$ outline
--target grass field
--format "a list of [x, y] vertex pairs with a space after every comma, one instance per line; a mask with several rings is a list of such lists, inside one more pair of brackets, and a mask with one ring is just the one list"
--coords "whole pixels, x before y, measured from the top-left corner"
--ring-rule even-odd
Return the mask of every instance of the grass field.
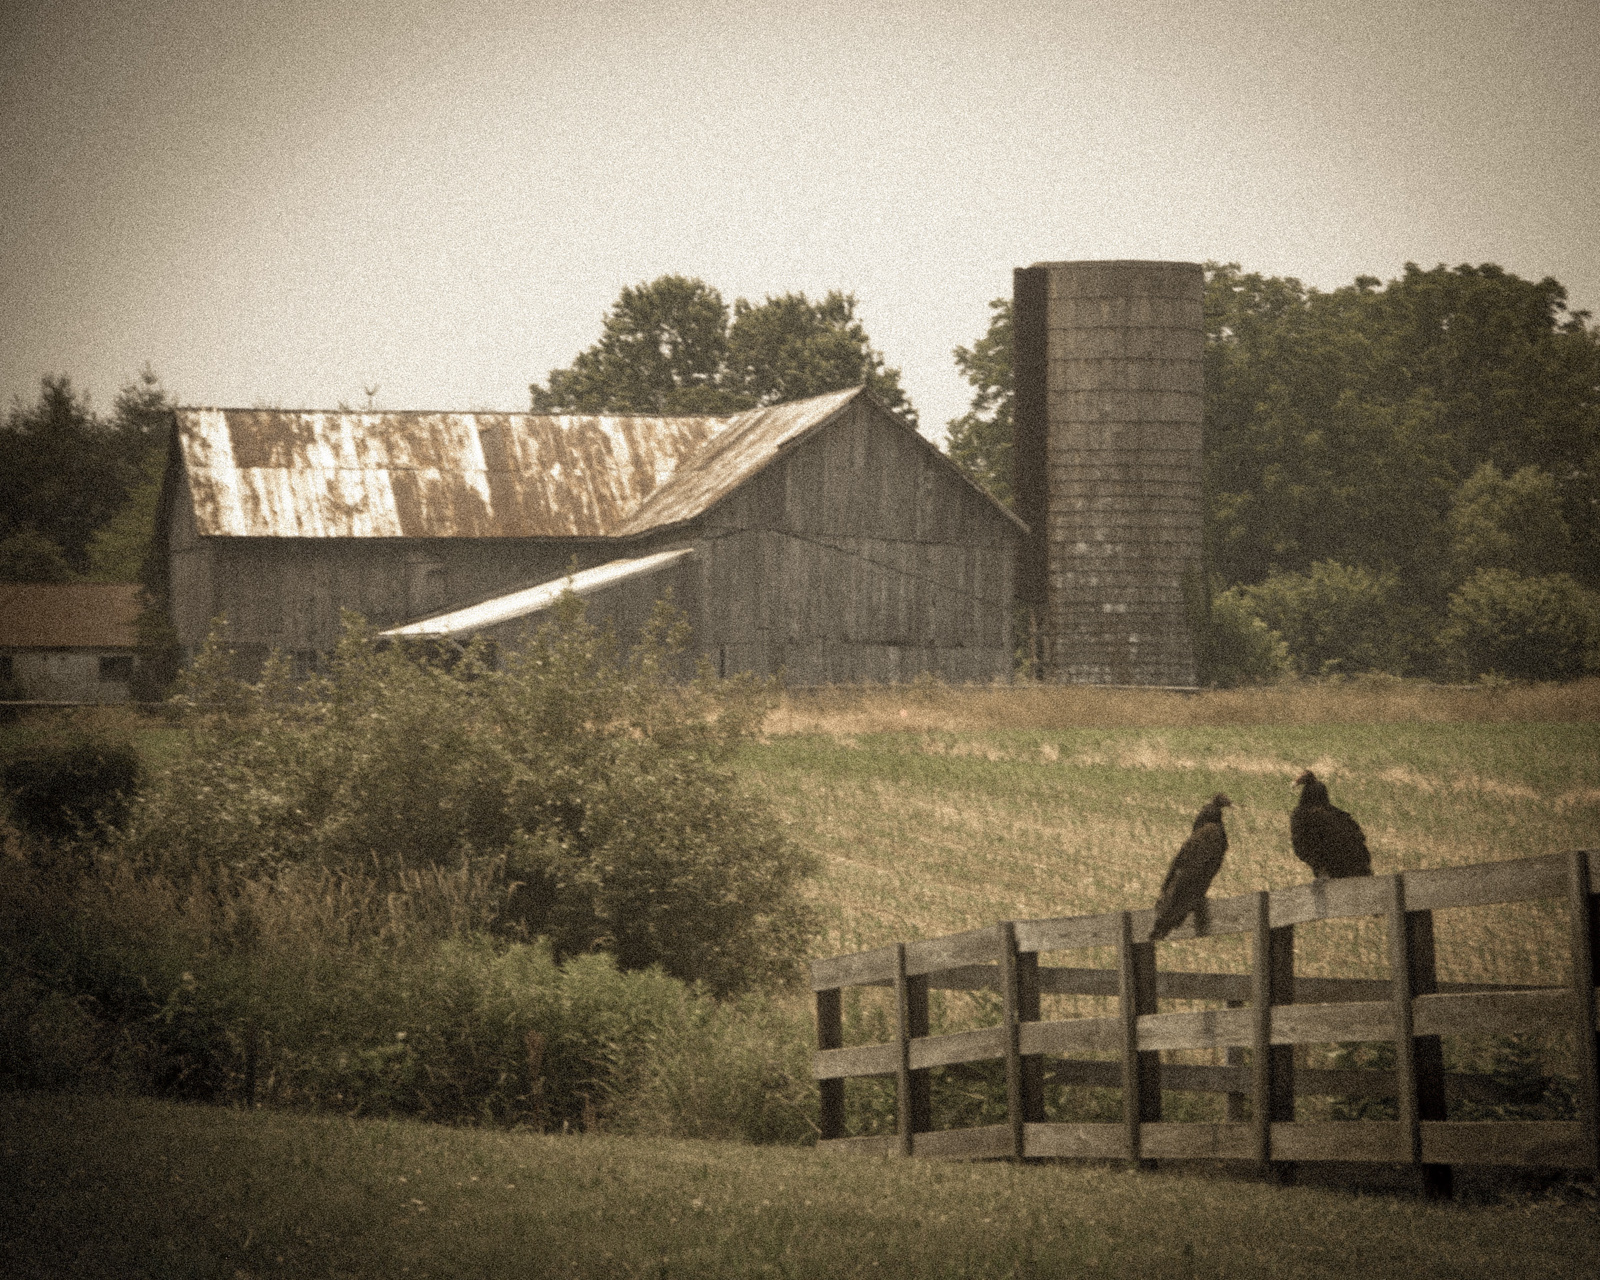
[[0, 1274], [19, 1277], [470, 1277], [912, 1277], [917, 1278], [1227, 1277], [1236, 1280], [1393, 1275], [1427, 1278], [1588, 1276], [1600, 1244], [1600, 1216], [1589, 1207], [1534, 1197], [1507, 1204], [1454, 1205], [1092, 1167], [949, 1166], [730, 1144], [475, 1131], [425, 1125], [184, 1107], [142, 1100], [0, 1095]]

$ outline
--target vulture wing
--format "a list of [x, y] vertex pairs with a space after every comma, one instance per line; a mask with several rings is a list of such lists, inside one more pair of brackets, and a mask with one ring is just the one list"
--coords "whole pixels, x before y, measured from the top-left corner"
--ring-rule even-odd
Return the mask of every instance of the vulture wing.
[[1152, 940], [1160, 940], [1170, 933], [1204, 901], [1210, 884], [1220, 870], [1228, 844], [1226, 833], [1219, 820], [1198, 826], [1184, 842], [1169, 869], [1156, 903]]
[[1371, 857], [1364, 834], [1358, 822], [1347, 811], [1331, 806], [1301, 806], [1291, 811], [1291, 842], [1295, 855], [1309, 866], [1317, 878], [1341, 878], [1371, 874]]

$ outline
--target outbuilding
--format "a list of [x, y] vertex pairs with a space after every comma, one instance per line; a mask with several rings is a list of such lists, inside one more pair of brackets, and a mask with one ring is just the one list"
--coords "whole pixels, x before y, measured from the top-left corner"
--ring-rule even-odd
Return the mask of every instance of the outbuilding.
[[41, 584], [0, 584], [0, 700], [69, 703], [114, 703], [128, 701], [136, 667], [137, 623], [142, 603], [138, 585], [89, 583]]
[[248, 663], [280, 650], [304, 669], [333, 647], [346, 609], [384, 630], [456, 638], [483, 633], [507, 644], [547, 615], [561, 590], [571, 587], [626, 640], [637, 635], [654, 601], [669, 593], [692, 627], [691, 649], [721, 673], [782, 674], [792, 684], [904, 681], [926, 672], [951, 681], [1005, 681], [1014, 667], [1011, 616], [1014, 555], [1026, 527], [919, 434], [860, 388], [727, 416], [665, 417], [399, 412], [317, 412], [179, 408], [157, 532], [167, 551], [169, 607], [180, 644], [192, 656], [217, 616], [227, 617], [232, 645]]

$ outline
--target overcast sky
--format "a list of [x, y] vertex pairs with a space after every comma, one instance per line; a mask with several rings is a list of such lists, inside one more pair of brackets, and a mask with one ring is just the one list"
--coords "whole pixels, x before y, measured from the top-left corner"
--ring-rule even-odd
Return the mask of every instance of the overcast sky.
[[619, 288], [671, 272], [701, 277], [727, 298], [846, 289], [935, 436], [969, 399], [949, 352], [983, 334], [989, 298], [1009, 293], [1012, 267], [1061, 258], [1219, 259], [1331, 289], [1364, 273], [1392, 278], [1406, 263], [1496, 262], [1526, 278], [1557, 277], [1577, 307], [1600, 308], [1600, 16], [1597, 1], [1202, 0], [1080, 3], [720, 2], [455, 3], [264, 0], [235, 3], [0, 0], [0, 395], [33, 399], [41, 374], [67, 372], [103, 409], [146, 360], [185, 404], [364, 405], [371, 384], [380, 408], [526, 410], [527, 385], [592, 343]]

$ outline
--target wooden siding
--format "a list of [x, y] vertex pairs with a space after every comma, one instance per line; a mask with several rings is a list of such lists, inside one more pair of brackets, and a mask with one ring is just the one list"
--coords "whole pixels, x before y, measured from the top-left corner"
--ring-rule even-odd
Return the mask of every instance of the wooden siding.
[[905, 681], [927, 671], [950, 681], [1005, 680], [1011, 671], [1010, 606], [1016, 527], [933, 450], [869, 403], [857, 402], [850, 413], [802, 442], [697, 522], [695, 543], [702, 572], [703, 644], [732, 670], [778, 673], [794, 684]]

